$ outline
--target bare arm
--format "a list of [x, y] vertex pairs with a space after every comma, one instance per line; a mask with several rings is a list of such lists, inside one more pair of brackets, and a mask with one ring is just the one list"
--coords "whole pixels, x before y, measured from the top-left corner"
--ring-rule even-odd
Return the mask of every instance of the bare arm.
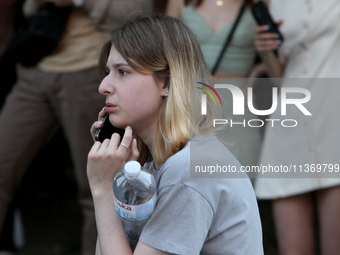
[[91, 188], [93, 196], [95, 208], [96, 221], [98, 232], [98, 237], [96, 251], [96, 255], [133, 255], [131, 254], [140, 255], [146, 254], [153, 255], [165, 255], [170, 254], [159, 250], [158, 250], [143, 243], [139, 242], [134, 253], [132, 253], [129, 243], [124, 230], [122, 221], [116, 212], [114, 202], [113, 191], [111, 182], [108, 181], [102, 188], [95, 188], [93, 184]]
[[[165, 255], [169, 254], [139, 242], [134, 253], [132, 253], [127, 237], [124, 230], [122, 221], [116, 212], [114, 202], [113, 187], [112, 183], [116, 175], [124, 166], [125, 162], [132, 160], [137, 160], [139, 155], [136, 140], [133, 141], [132, 131], [131, 127], [127, 127], [122, 141], [124, 144], [129, 145], [129, 149], [121, 145], [119, 134], [113, 134], [110, 140], [108, 139], [104, 140], [103, 143], [95, 142], [88, 155], [87, 173], [94, 202], [96, 222], [98, 233], [97, 245], [96, 250], [96, 255], [130, 255], [134, 254], [139, 255], [147, 254], [154, 255]], [[95, 122], [90, 130], [93, 136], [97, 128], [101, 126], [99, 122]], [[103, 110], [98, 116], [100, 121], [103, 114]]]

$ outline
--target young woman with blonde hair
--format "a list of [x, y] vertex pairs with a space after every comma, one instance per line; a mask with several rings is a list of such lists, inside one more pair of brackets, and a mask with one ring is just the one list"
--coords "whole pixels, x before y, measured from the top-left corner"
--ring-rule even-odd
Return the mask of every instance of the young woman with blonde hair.
[[93, 124], [91, 131], [92, 135], [102, 126], [101, 119], [108, 112], [111, 124], [126, 130], [121, 142], [118, 134], [113, 134], [111, 138], [101, 142], [95, 142], [88, 156], [88, 175], [95, 206], [98, 233], [97, 254], [132, 254], [121, 220], [115, 210], [112, 183], [116, 175], [128, 160], [138, 160], [146, 165], [156, 178], [158, 199], [154, 213], [144, 228], [136, 248], [134, 254], [263, 254], [261, 225], [256, 200], [249, 179], [245, 178], [190, 178], [190, 165], [196, 164], [241, 166], [225, 146], [213, 134], [212, 120], [218, 116], [213, 102], [207, 102], [207, 115], [201, 115], [201, 90], [195, 87], [203, 87], [192, 80], [208, 82], [210, 78], [200, 47], [194, 35], [182, 22], [170, 17], [154, 15], [134, 17], [113, 32], [110, 40], [104, 47], [100, 61], [101, 70], [105, 76], [99, 88], [100, 93], [106, 96], [106, 106], [99, 114], [99, 120]]

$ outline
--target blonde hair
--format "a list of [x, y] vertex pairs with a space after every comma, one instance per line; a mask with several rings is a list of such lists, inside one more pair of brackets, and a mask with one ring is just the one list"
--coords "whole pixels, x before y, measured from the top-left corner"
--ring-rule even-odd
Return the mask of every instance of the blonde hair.
[[139, 162], [143, 163], [152, 160], [161, 165], [170, 157], [182, 149], [192, 137], [213, 132], [213, 119], [218, 118], [218, 109], [210, 99], [207, 103], [207, 115], [201, 115], [201, 98], [202, 90], [195, 88], [203, 86], [195, 81], [209, 83], [211, 77], [206, 67], [200, 46], [195, 36], [190, 29], [177, 19], [159, 14], [153, 15], [142, 15], [129, 19], [120, 27], [112, 32], [110, 40], [104, 46], [99, 63], [100, 74], [104, 75], [106, 62], [112, 46], [116, 49], [132, 68], [141, 73], [154, 75], [155, 79], [163, 81], [168, 86], [169, 94], [159, 112], [154, 140], [154, 153], [155, 157], [153, 160], [146, 145], [139, 139], [138, 143], [140, 154]]

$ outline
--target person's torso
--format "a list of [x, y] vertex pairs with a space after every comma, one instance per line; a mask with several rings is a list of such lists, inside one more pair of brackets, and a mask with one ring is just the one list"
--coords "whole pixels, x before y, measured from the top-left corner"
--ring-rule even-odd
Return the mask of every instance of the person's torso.
[[213, 135], [193, 137], [190, 141], [182, 150], [171, 157], [166, 161], [159, 171], [155, 170], [152, 162], [145, 165], [152, 171], [152, 174], [156, 177], [157, 189], [161, 189], [165, 187], [182, 183], [189, 186], [199, 192], [209, 203], [213, 209], [215, 215], [210, 227], [209, 232], [201, 251], [201, 254], [263, 254], [262, 247], [262, 234], [258, 208], [254, 192], [250, 182], [245, 173], [239, 175], [240, 178], [228, 178], [228, 173], [226, 173], [225, 178], [195, 178], [190, 175], [190, 165], [201, 166], [205, 165], [220, 166], [234, 166], [239, 170], [241, 166], [237, 160], [223, 144]]
[[81, 10], [75, 10], [70, 15], [61, 39], [57, 48], [52, 53], [45, 57], [39, 62], [38, 67], [44, 71], [53, 72], [72, 72], [86, 69], [97, 65], [101, 50], [106, 39], [106, 35], [104, 32], [100, 31], [92, 24], [91, 20], [85, 12]]
[[[254, 40], [256, 25], [252, 15], [250, 11], [245, 11], [243, 14], [235, 32], [233, 38], [224, 55], [218, 70], [220, 72], [245, 76], [248, 75], [254, 62], [255, 55]], [[200, 43], [208, 69], [212, 69], [230, 32], [234, 22], [232, 22], [224, 27], [225, 28], [218, 33], [214, 33], [205, 20], [190, 4], [185, 10], [182, 19], [196, 35]]]
[[334, 0], [321, 1], [317, 0], [299, 1], [293, 0], [271, 0], [270, 6], [270, 10], [275, 21], [283, 20], [283, 24], [280, 27], [285, 39], [283, 46], [283, 50], [288, 60], [285, 72], [284, 77], [289, 78], [321, 78], [340, 77], [339, 67], [340, 61], [340, 0]]

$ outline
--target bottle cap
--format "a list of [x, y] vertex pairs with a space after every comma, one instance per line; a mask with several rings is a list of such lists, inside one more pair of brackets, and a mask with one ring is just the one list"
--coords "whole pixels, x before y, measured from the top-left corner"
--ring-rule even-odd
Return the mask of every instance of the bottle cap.
[[141, 169], [141, 164], [140, 166], [139, 162], [135, 161], [130, 161], [126, 163], [124, 168], [128, 176], [137, 176], [139, 173]]

